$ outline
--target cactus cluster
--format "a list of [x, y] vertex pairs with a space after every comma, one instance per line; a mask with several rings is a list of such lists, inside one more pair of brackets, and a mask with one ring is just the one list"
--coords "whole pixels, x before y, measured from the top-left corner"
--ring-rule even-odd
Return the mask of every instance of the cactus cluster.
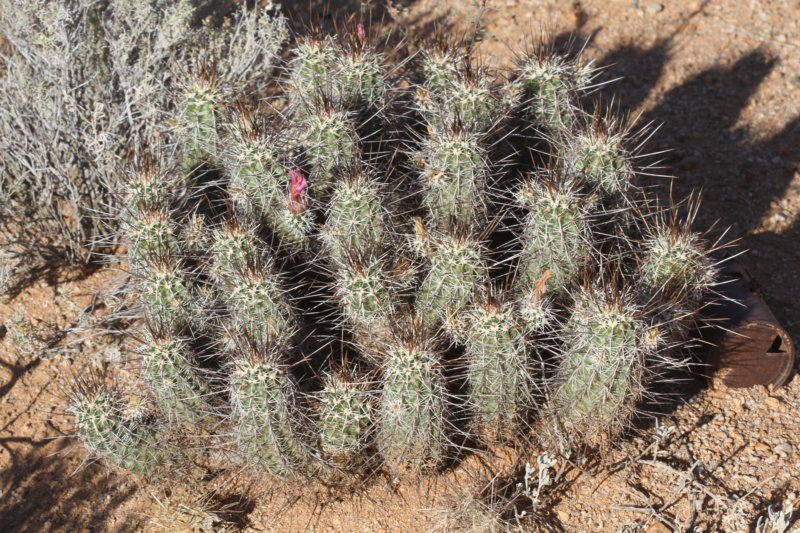
[[[546, 49], [530, 55], [519, 66], [492, 77], [459, 46], [431, 46], [410, 59], [380, 49], [360, 26], [349, 39], [319, 36], [300, 39], [286, 57], [285, 74], [272, 82], [275, 96], [269, 105], [233, 101], [230, 92], [202, 81], [187, 83], [176, 154], [163, 150], [149, 167], [133, 169], [124, 192], [131, 302], [139, 307], [146, 330], [140, 368], [158, 417], [228, 450], [237, 460], [259, 472], [296, 479], [344, 471], [435, 472], [475, 447], [562, 443], [561, 454], [614, 441], [669, 368], [683, 365], [697, 310], [706, 303], [716, 275], [709, 247], [670, 207], [663, 209], [637, 183], [630, 131], [605, 114], [584, 112], [577, 102], [593, 76], [591, 67]], [[79, 431], [92, 450], [125, 467], [128, 452], [149, 429], [143, 426], [121, 440], [121, 428], [133, 423], [97, 407], [100, 397], [74, 406]]]

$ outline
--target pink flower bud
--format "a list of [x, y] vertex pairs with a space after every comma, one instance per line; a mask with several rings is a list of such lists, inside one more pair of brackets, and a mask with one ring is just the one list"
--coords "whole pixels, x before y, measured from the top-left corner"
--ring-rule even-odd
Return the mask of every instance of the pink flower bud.
[[308, 181], [305, 177], [300, 169], [296, 168], [289, 171], [288, 174], [290, 178], [290, 190], [288, 208], [293, 214], [298, 215], [308, 209], [308, 198], [306, 194], [308, 186]]
[[357, 37], [360, 44], [363, 45], [366, 41], [366, 33], [365, 28], [363, 23], [359, 23], [357, 26]]

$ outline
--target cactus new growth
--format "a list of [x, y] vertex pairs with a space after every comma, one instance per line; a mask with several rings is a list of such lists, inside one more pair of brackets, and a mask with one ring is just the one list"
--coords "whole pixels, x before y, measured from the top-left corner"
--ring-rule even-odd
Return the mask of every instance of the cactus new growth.
[[430, 268], [418, 291], [416, 305], [418, 316], [433, 326], [440, 325], [449, 313], [457, 313], [464, 309], [478, 292], [486, 280], [487, 272], [484, 264], [481, 244], [472, 238], [432, 232], [426, 235], [428, 253], [427, 258], [430, 263]]
[[265, 246], [260, 245], [259, 241], [253, 238], [254, 230], [250, 228], [231, 225], [217, 232], [211, 247], [212, 271], [216, 279], [221, 283], [234, 283], [252, 269], [261, 270], [269, 265], [269, 257]]
[[591, 69], [561, 56], [543, 50], [529, 56], [517, 70], [517, 85], [514, 89], [520, 105], [530, 121], [531, 125], [546, 141], [557, 142], [562, 141], [564, 136], [570, 134], [573, 127], [576, 115], [575, 102], [580, 91], [586, 86], [591, 75]]
[[[707, 304], [716, 273], [705, 237], [693, 233], [676, 208], [663, 209], [637, 184], [638, 155], [628, 132], [607, 114], [582, 111], [580, 96], [591, 79], [591, 68], [543, 49], [497, 75], [475, 64], [471, 50], [458, 46], [425, 48], [414, 58], [402, 57], [408, 48], [377, 46], [360, 25], [349, 39], [329, 36], [300, 37], [283, 66], [285, 75], [262, 80], [268, 99], [235, 101], [223, 80], [189, 87], [173, 142], [151, 157], [165, 164], [135, 173], [124, 191], [132, 306], [144, 318], [141, 376], [159, 416], [205, 443], [224, 449], [233, 467], [293, 479], [351, 480], [381, 471], [430, 475], [474, 450], [504, 445], [527, 454], [531, 444], [560, 446], [554, 453], [590, 453], [617, 439], [659, 380], [684, 361], [698, 310]], [[95, 452], [122, 466], [129, 464], [121, 444], [102, 444], [96, 426], [115, 436], [126, 423], [118, 411], [81, 400], [74, 409], [82, 436]]]
[[233, 128], [228, 137], [223, 156], [225, 166], [230, 175], [229, 194], [235, 210], [245, 219], [255, 222], [261, 222], [264, 218], [268, 220], [273, 211], [281, 202], [285, 195], [286, 171], [274, 149], [279, 139], [269, 138], [255, 126], [247, 124], [240, 124]]
[[455, 82], [460, 75], [460, 69], [464, 59], [464, 54], [451, 50], [437, 50], [424, 50], [421, 71], [423, 79], [423, 85], [427, 91], [437, 95], [441, 95], [447, 91], [451, 84]]
[[155, 332], [179, 332], [191, 325], [197, 314], [196, 302], [192, 296], [188, 279], [184, 271], [168, 262], [154, 265], [141, 275], [140, 290], [141, 300], [144, 307], [144, 316]]
[[332, 72], [336, 68], [338, 60], [336, 48], [332, 39], [327, 37], [319, 40], [311, 39], [298, 43], [291, 64], [291, 81], [293, 92], [301, 101], [297, 104], [308, 105], [321, 95], [329, 95], [333, 87]]
[[476, 79], [460, 80], [452, 84], [446, 95], [447, 100], [446, 105], [453, 117], [447, 122], [460, 123], [467, 131], [486, 132], [501, 116], [498, 112], [497, 105], [494, 101], [492, 87], [482, 78]]
[[381, 202], [381, 191], [378, 183], [358, 174], [350, 179], [344, 179], [337, 184], [330, 202], [329, 212], [326, 224], [325, 239], [329, 246], [329, 253], [332, 260], [339, 263], [345, 261], [347, 256], [356, 253], [371, 254], [380, 253], [386, 238], [386, 230], [384, 226], [384, 214]]
[[180, 251], [175, 225], [168, 215], [162, 211], [143, 212], [139, 217], [132, 217], [127, 225], [129, 243], [128, 245], [130, 261], [134, 267], [143, 269], [155, 263], [167, 261], [171, 258], [177, 258]]
[[639, 268], [642, 275], [642, 283], [650, 292], [678, 292], [686, 295], [690, 302], [696, 306], [715, 280], [715, 269], [699, 236], [683, 228], [660, 227], [645, 241], [643, 259]]
[[337, 292], [343, 308], [343, 314], [355, 326], [360, 326], [368, 329], [373, 326], [383, 324], [392, 315], [392, 300], [388, 288], [388, 281], [379, 263], [366, 264], [354, 262], [338, 273], [339, 282], [337, 286]]
[[317, 194], [315, 189], [319, 189], [319, 193], [324, 193], [332, 185], [334, 169], [350, 167], [355, 161], [355, 152], [357, 148], [357, 136], [352, 124], [351, 118], [347, 112], [336, 110], [326, 104], [313, 109], [302, 125], [303, 131], [302, 140], [310, 166], [313, 185], [312, 193]]
[[363, 107], [370, 108], [376, 107], [384, 97], [386, 89], [385, 75], [381, 64], [379, 55], [368, 49], [360, 49], [346, 52], [342, 64], [336, 77], [337, 89], [343, 105], [355, 109]]
[[480, 145], [475, 135], [464, 132], [457, 131], [438, 135], [434, 135], [424, 140], [420, 159], [422, 166], [422, 180], [425, 188], [424, 201], [431, 227], [444, 231], [479, 224], [485, 213], [486, 206], [485, 189], [489, 171], [485, 158], [485, 151]]
[[269, 273], [269, 268], [264, 268], [265, 272], [249, 270], [233, 282], [228, 295], [227, 304], [230, 315], [227, 319], [229, 330], [254, 343], [261, 348], [267, 348], [269, 343], [286, 342], [293, 333], [293, 321], [292, 312], [278, 283]]
[[598, 188], [604, 197], [615, 198], [620, 198], [624, 196], [629, 186], [632, 172], [631, 165], [622, 146], [622, 137], [618, 135], [609, 135], [598, 128], [598, 131], [591, 131], [576, 135], [570, 148], [573, 152], [568, 158], [572, 165], [575, 175], [592, 187]]
[[170, 189], [174, 186], [170, 181], [159, 169], [151, 167], [134, 173], [127, 187], [127, 193], [125, 197], [125, 206], [131, 215], [161, 211], [169, 208], [172, 200]]

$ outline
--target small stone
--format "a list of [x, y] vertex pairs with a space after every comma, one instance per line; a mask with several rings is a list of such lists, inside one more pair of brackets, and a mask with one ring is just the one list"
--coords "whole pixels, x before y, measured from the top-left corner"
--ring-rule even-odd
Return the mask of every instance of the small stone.
[[649, 527], [647, 529], [645, 533], [671, 533], [672, 530], [662, 523], [657, 521]]
[[570, 516], [566, 511], [562, 510], [558, 510], [557, 509], [556, 514], [559, 520], [563, 523], [565, 523], [569, 521], [569, 516]]
[[648, 3], [645, 7], [645, 12], [649, 15], [656, 15], [664, 10], [664, 5], [660, 3], [654, 2], [652, 3]]
[[787, 442], [783, 442], [775, 447], [774, 450], [777, 453], [783, 455], [787, 455], [792, 453], [793, 451], [793, 446]]
[[778, 398], [770, 396], [770, 397], [766, 398], [765, 403], [771, 410], [776, 410], [780, 409], [781, 405], [781, 401]]

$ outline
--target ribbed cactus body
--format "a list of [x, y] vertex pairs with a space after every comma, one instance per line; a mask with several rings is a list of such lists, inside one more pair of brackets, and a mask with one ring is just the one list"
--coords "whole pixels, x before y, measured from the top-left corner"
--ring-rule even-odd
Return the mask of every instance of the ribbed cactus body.
[[238, 362], [231, 378], [230, 393], [237, 438], [240, 451], [251, 466], [275, 475], [286, 477], [304, 477], [313, 471], [313, 458], [309, 452], [309, 433], [303, 429], [303, 414], [299, 411], [296, 386], [288, 374], [286, 368], [276, 363], [272, 354], [259, 360]]
[[159, 460], [154, 448], [150, 428], [139, 417], [127, 415], [125, 407], [119, 398], [108, 392], [99, 392], [94, 394], [82, 396], [76, 399], [70, 409], [74, 416], [77, 433], [90, 451], [116, 465], [138, 474], [146, 474], [157, 464]]
[[128, 253], [131, 266], [135, 269], [142, 269], [154, 264], [178, 258], [181, 252], [175, 225], [167, 213], [161, 211], [149, 212], [131, 216], [126, 225], [128, 232]]
[[260, 222], [281, 203], [288, 183], [286, 172], [273, 148], [273, 142], [265, 138], [255, 138], [239, 133], [230, 137], [226, 162], [230, 175], [229, 194], [235, 209], [249, 221]]
[[363, 387], [349, 380], [338, 377], [332, 377], [326, 380], [325, 385], [320, 395], [319, 430], [321, 450], [328, 458], [341, 465], [347, 465], [355, 462], [359, 459], [359, 455], [370, 442], [372, 437], [373, 408], [369, 394]]
[[641, 299], [653, 308], [656, 322], [672, 341], [679, 344], [689, 339], [696, 320], [697, 310], [702, 307], [702, 301], [717, 277], [717, 270], [709, 256], [705, 245], [699, 237], [684, 227], [657, 223], [644, 243], [636, 275], [642, 290]]
[[326, 106], [314, 110], [307, 118], [303, 125], [303, 144], [305, 148], [307, 158], [311, 166], [311, 190], [314, 197], [328, 189], [332, 185], [334, 169], [343, 168], [348, 168], [352, 166], [355, 160], [358, 138], [347, 113], [335, 110]]
[[363, 176], [357, 176], [353, 178], [340, 181], [336, 186], [331, 200], [324, 237], [329, 249], [330, 258], [336, 263], [341, 265], [348, 257], [361, 255], [379, 254], [386, 238], [386, 231], [380, 195], [380, 188], [377, 183]]
[[148, 168], [135, 174], [125, 186], [125, 207], [129, 214], [140, 215], [149, 212], [165, 211], [169, 209], [173, 196], [175, 185], [157, 168]]
[[552, 398], [559, 421], [567, 433], [576, 432], [575, 438], [589, 442], [617, 433], [626, 423], [633, 411], [633, 406], [643, 393], [645, 365], [651, 346], [648, 342], [649, 331], [644, 322], [637, 316], [638, 310], [623, 298], [596, 294], [581, 293], [576, 299], [575, 308], [565, 330], [565, 352], [557, 372], [558, 385]]
[[294, 93], [301, 100], [300, 105], [311, 105], [319, 96], [329, 95], [333, 84], [333, 73], [338, 60], [336, 46], [331, 38], [311, 39], [302, 42], [297, 45], [294, 56], [291, 62], [291, 81], [294, 86]]
[[490, 439], [514, 439], [527, 411], [534, 406], [533, 381], [522, 329], [517, 322], [511, 306], [491, 300], [469, 309], [463, 318], [466, 329], [464, 333], [468, 387], [468, 404], [473, 411], [477, 430]]
[[353, 325], [368, 328], [374, 325], [386, 324], [387, 320], [392, 313], [392, 303], [388, 287], [389, 282], [379, 263], [362, 263], [354, 262], [337, 273], [338, 282], [337, 287], [337, 293], [340, 299], [345, 316]]
[[211, 254], [214, 274], [220, 282], [230, 283], [243, 276], [250, 270], [264, 268], [268, 269], [272, 268], [264, 246], [260, 241], [254, 229], [232, 225], [216, 233], [211, 250]]
[[197, 310], [186, 275], [181, 269], [166, 263], [155, 265], [144, 272], [140, 284], [141, 299], [144, 307], [145, 316], [155, 330], [162, 332], [179, 332], [193, 322]]
[[571, 152], [567, 158], [576, 176], [592, 187], [598, 188], [606, 199], [619, 200], [627, 191], [631, 185], [632, 171], [626, 154], [621, 144], [621, 138], [592, 131], [580, 134], [571, 140]]
[[454, 83], [446, 93], [447, 110], [449, 114], [448, 123], [454, 123], [459, 124], [468, 131], [477, 132], [486, 132], [499, 119], [498, 108], [493, 96], [491, 87], [480, 78], [475, 80], [460, 80]]
[[181, 234], [181, 245], [184, 255], [195, 258], [201, 257], [205, 257], [212, 245], [212, 237], [205, 216], [197, 213], [193, 213], [184, 224], [183, 230]]
[[715, 277], [715, 271], [706, 251], [700, 243], [697, 235], [681, 229], [659, 228], [644, 244], [643, 258], [640, 264], [641, 281], [650, 293], [662, 292], [683, 294], [695, 304], [708, 289]]
[[393, 465], [407, 465], [415, 469], [436, 465], [445, 457], [447, 439], [446, 428], [446, 407], [444, 379], [435, 353], [424, 344], [418, 345], [413, 341], [399, 341], [387, 350], [385, 372], [380, 407], [380, 424], [378, 436], [379, 447], [384, 459]]
[[462, 55], [453, 51], [433, 50], [424, 50], [421, 66], [422, 80], [415, 94], [415, 106], [422, 119], [427, 125], [429, 130], [438, 131], [446, 131], [452, 127], [456, 115], [455, 104], [451, 99], [452, 89], [461, 80], [460, 64], [464, 59]]
[[428, 238], [431, 244], [429, 254], [430, 268], [418, 291], [416, 303], [417, 315], [429, 324], [440, 324], [449, 313], [463, 309], [482, 286], [487, 274], [483, 261], [480, 243], [468, 237], [458, 237], [446, 234], [436, 234], [432, 232]]
[[190, 171], [204, 163], [216, 163], [218, 155], [218, 128], [221, 122], [220, 117], [220, 104], [221, 96], [210, 82], [204, 80], [200, 80], [186, 89], [181, 110], [184, 131], [183, 146], [184, 152], [182, 164], [185, 171]]
[[467, 133], [458, 132], [432, 136], [426, 140], [421, 153], [424, 164], [422, 175], [424, 187], [424, 204], [428, 212], [429, 225], [441, 231], [448, 231], [480, 223], [485, 211], [485, 189], [488, 171], [484, 150], [474, 136]]
[[176, 422], [186, 424], [194, 424], [208, 411], [205, 395], [209, 392], [190, 362], [190, 351], [185, 342], [175, 337], [168, 336], [164, 338], [154, 338], [145, 343], [141, 351], [142, 371], [150, 387], [158, 407], [170, 422]]
[[531, 182], [524, 187], [520, 195], [520, 203], [528, 210], [521, 234], [522, 247], [519, 263], [519, 282], [524, 287], [531, 287], [545, 275], [549, 278], [548, 287], [557, 292], [565, 290], [575, 283], [581, 270], [589, 261], [592, 251], [591, 233], [588, 216], [583, 207], [581, 197], [571, 189], [571, 185], [547, 185]]
[[281, 344], [286, 343], [294, 332], [294, 323], [291, 309], [287, 302], [278, 282], [267, 268], [260, 271], [250, 271], [235, 279], [231, 286], [227, 301], [231, 329], [249, 342], [263, 350], [276, 343]]
[[570, 131], [574, 122], [575, 89], [578, 84], [574, 66], [563, 59], [555, 56], [533, 55], [520, 67], [518, 80], [521, 87], [522, 104], [526, 111], [533, 127], [543, 135], [554, 141]]
[[382, 100], [386, 91], [385, 76], [380, 61], [380, 57], [373, 51], [366, 49], [348, 52], [340, 59], [341, 63], [336, 73], [335, 79], [338, 92], [343, 104], [348, 108], [355, 109], [362, 107], [375, 108]]
[[301, 210], [294, 208], [290, 200], [286, 199], [281, 205], [275, 207], [269, 214], [269, 220], [272, 228], [276, 233], [285, 249], [290, 253], [302, 252], [308, 249], [315, 226], [313, 212], [307, 209]]
[[524, 333], [528, 335], [554, 335], [558, 325], [556, 313], [550, 297], [546, 295], [546, 285], [547, 279], [540, 280], [540, 286], [532, 286], [524, 290], [516, 303], [517, 310], [516, 315]]
[[442, 95], [460, 76], [460, 64], [463, 58], [460, 54], [454, 51], [432, 50], [424, 50], [421, 68], [423, 79], [422, 83], [426, 90], [438, 95]]

